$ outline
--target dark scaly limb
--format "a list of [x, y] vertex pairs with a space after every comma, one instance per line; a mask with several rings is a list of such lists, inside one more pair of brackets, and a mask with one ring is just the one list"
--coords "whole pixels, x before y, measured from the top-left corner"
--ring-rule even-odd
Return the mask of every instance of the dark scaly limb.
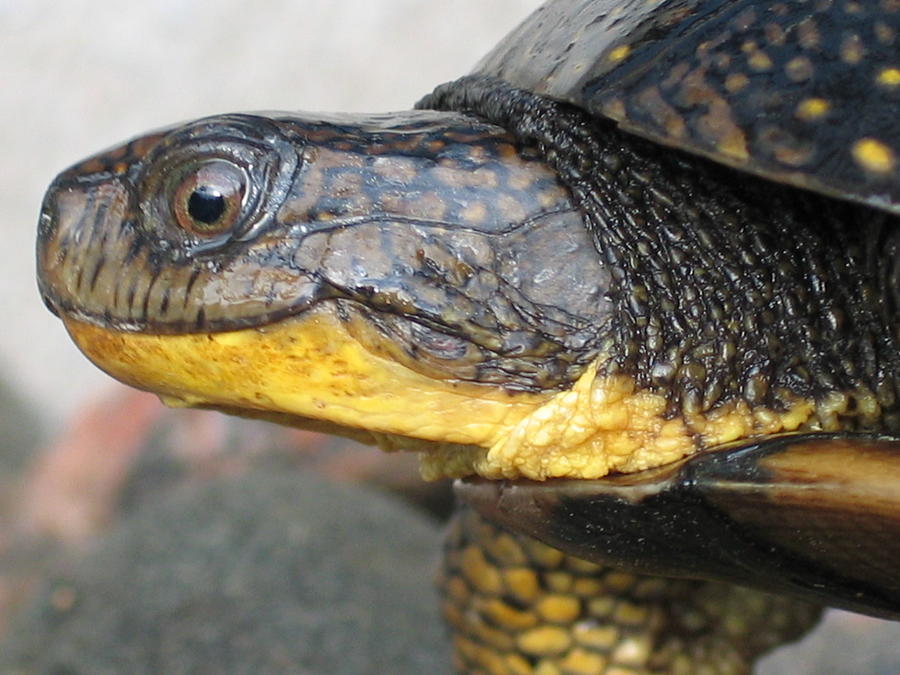
[[491, 524], [467, 507], [456, 518], [449, 531], [440, 583], [443, 594], [443, 614], [452, 630], [457, 670], [464, 673], [566, 675], [722, 674], [734, 675], [749, 673], [753, 662], [766, 651], [799, 637], [818, 621], [822, 608], [795, 599], [716, 582], [671, 579], [629, 573], [572, 557], [529, 537], [512, 533]]

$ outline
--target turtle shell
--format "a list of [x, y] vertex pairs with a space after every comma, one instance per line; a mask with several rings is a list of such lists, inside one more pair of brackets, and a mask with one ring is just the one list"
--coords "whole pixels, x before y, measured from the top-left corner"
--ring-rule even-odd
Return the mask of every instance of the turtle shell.
[[556, 0], [545, 4], [510, 34], [476, 67], [476, 73], [503, 79], [514, 86], [574, 104], [618, 123], [624, 130], [781, 182], [900, 214], [900, 0], [785, 0], [765, 4], [754, 0]]
[[886, 436], [844, 433], [789, 434], [735, 443], [652, 470], [588, 481], [573, 480], [504, 482], [469, 479], [457, 484], [456, 493], [493, 522], [527, 534], [576, 557], [645, 574], [723, 580], [772, 592], [786, 592], [813, 601], [900, 621], [900, 584], [896, 562], [900, 553], [900, 485], [895, 478], [900, 470], [900, 439]]

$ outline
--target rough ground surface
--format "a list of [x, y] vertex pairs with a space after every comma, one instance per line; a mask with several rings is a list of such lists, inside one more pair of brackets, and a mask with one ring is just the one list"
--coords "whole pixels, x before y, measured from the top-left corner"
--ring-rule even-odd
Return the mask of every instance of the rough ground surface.
[[[440, 525], [431, 512], [447, 510], [446, 489], [436, 486], [423, 496], [411, 457], [397, 456], [384, 465], [381, 454], [326, 437], [199, 411], [167, 411], [150, 395], [123, 390], [121, 395], [84, 409], [67, 432], [39, 452], [32, 451], [34, 439], [21, 439], [1, 454], [0, 571], [0, 673], [327, 673], [444, 673], [449, 657], [431, 580], [440, 543]], [[0, 438], [27, 416], [12, 397], [2, 411], [18, 411], [0, 422]]]
[[275, 465], [257, 468], [242, 476], [222, 478], [171, 494], [165, 501], [146, 506], [122, 521], [84, 553], [50, 575], [34, 599], [14, 623], [0, 657], [0, 672], [95, 674], [108, 673], [446, 673], [449, 658], [428, 572], [440, 546], [435, 524], [399, 501], [358, 487], [342, 486]]

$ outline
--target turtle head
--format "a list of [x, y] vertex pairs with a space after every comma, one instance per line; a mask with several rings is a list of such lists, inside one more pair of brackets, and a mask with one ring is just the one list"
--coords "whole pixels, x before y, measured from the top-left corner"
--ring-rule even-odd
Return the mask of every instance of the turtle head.
[[598, 354], [598, 330], [609, 314], [605, 272], [569, 194], [532, 148], [519, 146], [505, 130], [460, 114], [421, 111], [379, 116], [228, 115], [206, 119], [153, 133], [91, 158], [59, 174], [46, 194], [39, 225], [38, 274], [42, 296], [87, 356], [119, 380], [157, 392], [170, 404], [206, 406], [298, 423], [335, 425], [357, 437], [402, 438], [453, 446], [489, 447], [540, 405], [571, 386]]
[[[427, 449], [426, 475], [475, 473], [488, 478], [592, 478], [654, 467], [729, 441], [800, 429], [896, 429], [896, 354], [887, 311], [852, 298], [891, 294], [889, 279], [865, 255], [887, 225], [837, 207], [820, 219], [818, 203], [656, 151], [572, 108], [484, 80], [463, 80], [426, 101], [443, 108], [377, 116], [225, 115], [150, 134], [68, 169], [53, 182], [45, 198], [37, 243], [40, 292], [85, 354], [117, 379], [158, 393], [170, 404], [206, 407], [342, 432], [395, 447]], [[860, 226], [849, 233], [841, 216]], [[820, 284], [823, 269], [834, 279]]]

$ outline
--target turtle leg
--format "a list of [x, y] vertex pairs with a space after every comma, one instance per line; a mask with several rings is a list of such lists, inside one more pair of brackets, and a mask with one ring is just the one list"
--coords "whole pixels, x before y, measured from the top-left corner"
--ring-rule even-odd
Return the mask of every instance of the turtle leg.
[[449, 530], [440, 584], [443, 595], [443, 614], [453, 633], [455, 667], [463, 673], [566, 675], [633, 675], [654, 673], [715, 674], [749, 673], [754, 660], [766, 651], [797, 638], [817, 623], [822, 608], [796, 600], [717, 582], [675, 579], [628, 573], [575, 558], [527, 536], [511, 533], [490, 523], [469, 507], [461, 507]]

